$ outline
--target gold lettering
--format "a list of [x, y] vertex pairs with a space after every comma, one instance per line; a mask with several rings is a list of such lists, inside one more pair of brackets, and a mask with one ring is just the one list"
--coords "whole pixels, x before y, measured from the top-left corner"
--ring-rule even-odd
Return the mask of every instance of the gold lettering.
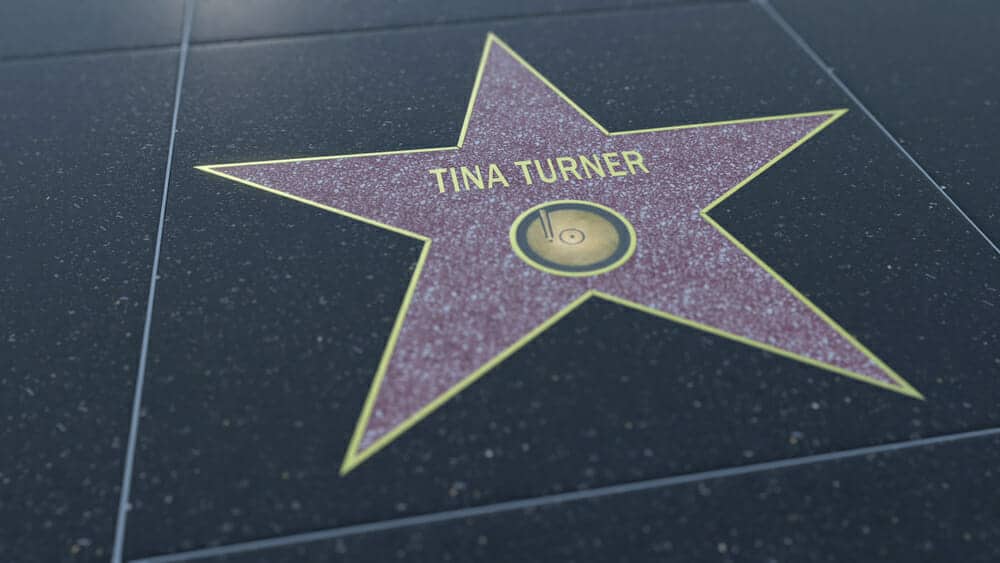
[[437, 183], [439, 189], [439, 193], [444, 193], [445, 191], [443, 176], [447, 169], [441, 168], [431, 169], [428, 172], [436, 177]]
[[499, 183], [506, 187], [510, 187], [509, 183], [499, 168], [496, 164], [490, 164], [488, 168], [488, 187], [493, 188], [495, 183]]
[[602, 167], [598, 155], [594, 154], [592, 162], [588, 157], [582, 155], [578, 155], [583, 169], [588, 179], [593, 177], [594, 172], [595, 173], [602, 178], [606, 176], [605, 172]]
[[626, 164], [633, 175], [635, 174], [635, 169], [633, 165], [638, 167], [648, 174], [650, 172], [643, 163], [643, 156], [637, 151], [623, 151], [621, 154], [624, 159]]
[[616, 167], [620, 167], [621, 163], [618, 159], [618, 152], [612, 152], [610, 153], [603, 153], [602, 156], [606, 165], [607, 165], [608, 173], [612, 176], [621, 177], [629, 174], [623, 170], [616, 170]]
[[[537, 179], [546, 184], [553, 184], [559, 181], [568, 182], [578, 180], [635, 175], [641, 172], [649, 174], [649, 169], [642, 154], [637, 150], [615, 152], [595, 153], [591, 155], [562, 156], [516, 161], [512, 163], [520, 169], [525, 185], [532, 186]], [[450, 179], [454, 192], [469, 191], [474, 187], [480, 190], [493, 189], [499, 186], [510, 188], [511, 184], [500, 165], [496, 163], [488, 163], [479, 165], [459, 166], [429, 169], [428, 173], [433, 177], [440, 194], [447, 191], [446, 172]]]
[[578, 179], [582, 179], [581, 175], [577, 172], [577, 163], [572, 157], [557, 157], [556, 161], [564, 181], [570, 181], [567, 172], [571, 173]]
[[470, 190], [470, 180], [480, 190], [484, 189], [484, 184], [481, 171], [479, 165], [474, 165], [475, 173], [473, 173], [468, 167], [464, 166], [461, 167], [462, 178], [466, 190]]
[[551, 158], [546, 159], [549, 168], [550, 176], [546, 177], [544, 173], [541, 165], [539, 160], [534, 160], [535, 165], [540, 179], [544, 182], [550, 184], [555, 182], [557, 177], [555, 169]]
[[516, 161], [514, 164], [520, 168], [524, 176], [527, 185], [532, 185], [532, 179], [530, 173], [529, 167], [531, 162], [530, 160], [526, 160], [522, 161]]

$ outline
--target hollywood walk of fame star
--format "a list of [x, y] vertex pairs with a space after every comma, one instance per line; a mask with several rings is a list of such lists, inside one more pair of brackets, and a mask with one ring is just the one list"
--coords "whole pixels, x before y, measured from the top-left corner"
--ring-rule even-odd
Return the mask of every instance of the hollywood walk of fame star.
[[[845, 113], [840, 110], [623, 132], [608, 132], [494, 35], [488, 36], [457, 147], [203, 166], [202, 170], [423, 240], [424, 246], [344, 460], [342, 474], [353, 469], [588, 298], [599, 297], [919, 399], [921, 395], [744, 246], [708, 215], [714, 206]], [[573, 245], [589, 248], [600, 268], [578, 262]]]

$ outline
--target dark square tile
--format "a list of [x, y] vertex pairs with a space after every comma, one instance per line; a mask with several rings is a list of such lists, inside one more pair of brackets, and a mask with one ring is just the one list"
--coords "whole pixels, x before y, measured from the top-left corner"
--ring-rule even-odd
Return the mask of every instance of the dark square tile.
[[0, 310], [0, 413], [0, 561], [105, 560], [109, 559], [149, 284], [175, 88], [177, 51], [155, 53], [100, 55], [34, 62], [10, 62], [0, 65], [0, 178]]
[[18, 57], [86, 51], [157, 46], [177, 46], [180, 42], [183, 2], [172, 0], [145, 0], [138, 2], [127, 0], [78, 0], [71, 2], [55, 0], [10, 0], [0, 3], [0, 59]]
[[311, 561], [426, 561], [625, 562], [700, 561], [725, 562], [953, 561], [990, 562], [1000, 557], [996, 519], [1000, 460], [995, 453], [1000, 443], [997, 438], [982, 438], [955, 443], [685, 484], [469, 518], [458, 518], [429, 525], [408, 526], [381, 532], [349, 534], [326, 540], [202, 559], [206, 561], [241, 563]]
[[[889, 142], [762, 11], [751, 5], [731, 4], [281, 40], [192, 48], [186, 77], [159, 289], [127, 551], [139, 557], [655, 477], [853, 447], [996, 424], [997, 329], [994, 311], [1000, 260]], [[484, 38], [493, 30], [607, 128], [612, 131], [847, 107], [850, 112], [713, 211], [711, 215], [927, 396], [921, 402], [604, 301], [591, 300], [345, 477], [337, 472], [420, 251], [419, 241], [200, 173], [194, 165], [453, 145], [458, 136]]]
[[854, 0], [827, 3], [775, 0], [774, 6], [813, 47], [923, 167], [939, 182], [996, 244], [1000, 239], [1000, 167], [995, 154], [1000, 142], [1000, 65], [997, 55], [997, 30], [1000, 26], [1000, 3], [984, 0], [948, 4], [924, 0], [893, 0], [873, 3]]

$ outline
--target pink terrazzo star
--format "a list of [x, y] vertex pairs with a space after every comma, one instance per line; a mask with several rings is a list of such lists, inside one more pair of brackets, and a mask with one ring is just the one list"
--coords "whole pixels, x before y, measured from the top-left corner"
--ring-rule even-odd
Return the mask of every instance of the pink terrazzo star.
[[[459, 144], [450, 148], [200, 167], [206, 171], [415, 236], [427, 242], [341, 470], [348, 472], [589, 296], [596, 295], [911, 396], [920, 394], [762, 263], [709, 217], [708, 209], [837, 118], [844, 110], [610, 134], [500, 41], [489, 36]], [[619, 268], [589, 277], [561, 277], [532, 268], [513, 251], [508, 234], [512, 224], [525, 210], [551, 200], [591, 201], [617, 211], [635, 227], [636, 253]], [[605, 176], [548, 168], [548, 159], [584, 155], [600, 161], [604, 153], [618, 153], [619, 168], [604, 162]], [[473, 173], [478, 165], [484, 185], [463, 181], [461, 166]], [[621, 154], [641, 155], [643, 167], [627, 166]], [[490, 164], [495, 164], [504, 181], [489, 181]], [[556, 178], [551, 184], [542, 179], [534, 162], [537, 158], [543, 176]]]

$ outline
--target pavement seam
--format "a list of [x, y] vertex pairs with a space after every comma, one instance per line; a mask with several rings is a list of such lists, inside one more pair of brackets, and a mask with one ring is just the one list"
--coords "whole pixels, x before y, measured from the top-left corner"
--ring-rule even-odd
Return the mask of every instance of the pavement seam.
[[185, 0], [184, 24], [182, 31], [173, 109], [167, 157], [151, 271], [149, 289], [132, 407], [122, 483], [116, 521], [112, 558], [112, 563], [119, 563], [123, 560], [124, 540], [128, 513], [130, 506], [130, 497], [143, 395], [158, 272], [163, 236], [170, 178], [177, 127], [180, 102], [189, 46], [194, 4], [194, 0]]
[[539, 508], [553, 505], [666, 488], [699, 482], [740, 476], [912, 449], [1000, 435], [1000, 427], [990, 428], [863, 447], [691, 473], [516, 500], [340, 527], [199, 549], [132, 560], [130, 563], [176, 563], [297, 545], [364, 534], [445, 522], [459, 519], [486, 516], [507, 512]]

